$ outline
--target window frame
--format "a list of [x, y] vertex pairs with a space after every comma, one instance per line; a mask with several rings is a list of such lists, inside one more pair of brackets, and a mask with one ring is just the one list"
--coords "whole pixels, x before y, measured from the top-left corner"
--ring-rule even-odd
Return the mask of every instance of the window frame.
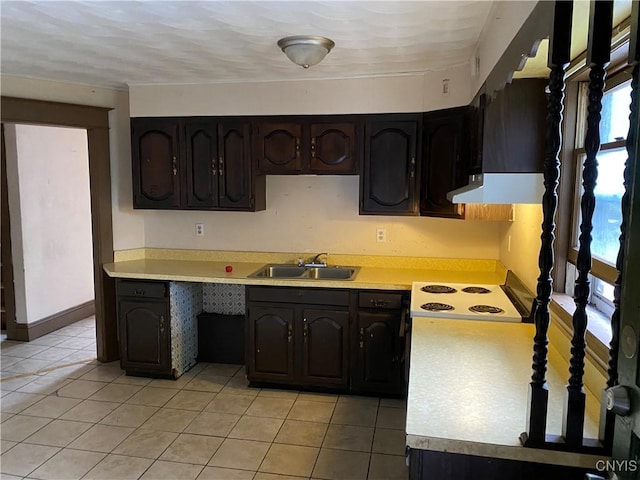
[[[554, 308], [565, 329], [570, 329], [575, 306], [565, 287], [567, 280], [572, 281], [574, 276], [568, 270], [569, 263], [576, 267], [578, 248], [574, 246], [575, 228], [579, 229], [578, 218], [580, 214], [582, 160], [586, 152], [583, 145], [586, 134], [586, 105], [588, 101], [587, 90], [588, 71], [585, 69], [567, 81], [564, 105], [563, 129], [562, 134], [564, 140], [560, 154], [561, 164], [561, 172], [558, 190], [558, 206], [556, 214], [556, 241], [554, 251], [556, 260], [552, 274], [554, 283]], [[596, 278], [614, 286], [618, 273], [616, 267], [596, 257], [592, 257], [590, 302], [600, 303], [605, 302], [603, 312], [592, 310], [600, 319], [590, 324], [600, 323], [600, 331], [604, 317], [610, 323], [613, 304], [608, 300], [603, 300], [595, 291]], [[619, 64], [608, 69], [605, 93], [630, 80], [631, 76], [631, 68], [625, 64]], [[593, 348], [597, 353], [600, 366], [605, 368], [608, 357], [606, 345], [610, 338], [601, 333], [595, 334], [588, 329], [587, 340], [592, 346], [595, 339], [600, 346]], [[600, 151], [612, 150], [626, 147], [626, 140], [618, 140], [602, 144]]]

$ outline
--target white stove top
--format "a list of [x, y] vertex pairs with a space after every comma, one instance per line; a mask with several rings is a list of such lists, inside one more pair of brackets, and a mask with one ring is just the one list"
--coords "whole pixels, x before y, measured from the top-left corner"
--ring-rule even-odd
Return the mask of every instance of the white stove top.
[[[512, 322], [522, 322], [522, 316], [517, 310], [499, 285], [469, 284], [459, 283], [413, 282], [411, 294], [411, 304], [410, 313], [412, 317], [425, 317]], [[434, 286], [437, 292], [451, 292], [449, 293], [432, 293], [423, 291], [423, 287]], [[422, 306], [433, 304], [434, 310], [426, 309]], [[471, 310], [469, 308], [479, 306], [478, 311]]]

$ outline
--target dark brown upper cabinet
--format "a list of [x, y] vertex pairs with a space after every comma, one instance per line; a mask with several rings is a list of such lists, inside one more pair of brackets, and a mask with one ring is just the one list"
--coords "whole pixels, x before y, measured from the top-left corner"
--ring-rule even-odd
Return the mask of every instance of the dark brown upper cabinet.
[[257, 163], [260, 173], [267, 174], [296, 174], [302, 171], [301, 147], [302, 139], [302, 125], [295, 123], [262, 123], [255, 126], [256, 136]]
[[[209, 118], [160, 119], [152, 118], [133, 118], [132, 123], [134, 198], [134, 208], [225, 210], [256, 211], [265, 209], [265, 178], [256, 176], [252, 163], [251, 140], [251, 125], [249, 121]], [[158, 178], [163, 179], [162, 187], [171, 180], [171, 196], [167, 197], [168, 186], [163, 189], [153, 186], [159, 183]], [[146, 191], [153, 189], [163, 194], [152, 196]]]
[[501, 90], [486, 98], [486, 106], [484, 110], [484, 122], [482, 152], [482, 173], [542, 173], [544, 169], [544, 154], [546, 127], [547, 103], [546, 87], [548, 83], [548, 79], [515, 79]]
[[446, 197], [447, 192], [465, 185], [467, 179], [470, 149], [468, 121], [469, 117], [469, 107], [455, 108], [425, 113], [423, 120], [423, 149], [424, 153], [420, 187], [420, 215], [453, 218], [464, 218], [464, 204], [453, 204]]
[[252, 186], [254, 181], [251, 162], [250, 124], [246, 122], [203, 122], [186, 120], [185, 125], [186, 163], [187, 180], [186, 208], [216, 208], [235, 210], [254, 210], [255, 200]]
[[132, 120], [132, 140], [133, 196], [134, 208], [150, 208], [173, 209], [181, 208], [181, 200], [179, 125], [175, 119], [167, 118], [140, 118]]
[[357, 174], [360, 131], [359, 122], [355, 119], [351, 121], [334, 122], [335, 118], [328, 117], [322, 121], [316, 121], [322, 117], [309, 118], [295, 117], [289, 122], [259, 121], [255, 127], [255, 137], [258, 171], [262, 174]]
[[414, 215], [418, 213], [417, 189], [419, 149], [418, 134], [420, 130], [420, 115], [407, 114], [399, 115], [389, 114], [372, 119], [365, 124], [363, 165], [360, 177], [360, 214], [399, 215]]

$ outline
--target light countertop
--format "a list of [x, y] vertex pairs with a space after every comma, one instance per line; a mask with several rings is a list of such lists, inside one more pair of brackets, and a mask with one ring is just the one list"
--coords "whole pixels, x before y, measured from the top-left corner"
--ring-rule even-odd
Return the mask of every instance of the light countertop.
[[[531, 324], [428, 318], [413, 318], [412, 323], [412, 334], [409, 387], [406, 428], [408, 446], [420, 449], [549, 463], [593, 467], [595, 456], [526, 448], [520, 445], [519, 435], [526, 430], [528, 398], [528, 387], [531, 375], [532, 349], [535, 327]], [[554, 348], [550, 345], [547, 378], [549, 390], [549, 413], [547, 427], [547, 434], [561, 434], [565, 387], [568, 377], [568, 366]], [[585, 423], [585, 438], [598, 438], [599, 402], [587, 389], [587, 409]]]
[[[454, 282], [466, 282], [490, 284], [503, 284], [505, 276], [504, 268], [498, 265], [496, 261], [445, 259], [417, 259], [412, 263], [411, 259], [399, 258], [396, 262], [399, 266], [395, 267], [388, 257], [381, 257], [376, 263], [377, 257], [365, 256], [329, 256], [329, 265], [338, 265], [359, 266], [360, 270], [354, 279], [349, 281], [331, 280], [248, 278], [248, 276], [267, 263], [295, 263], [289, 258], [287, 262], [281, 257], [263, 255], [257, 257], [249, 255], [243, 258], [229, 254], [227, 260], [209, 256], [202, 259], [179, 259], [168, 255], [167, 258], [141, 258], [114, 262], [104, 265], [105, 272], [112, 277], [119, 278], [254, 285], [364, 289], [410, 290], [412, 281]], [[225, 270], [226, 265], [231, 265], [234, 270], [228, 274]]]

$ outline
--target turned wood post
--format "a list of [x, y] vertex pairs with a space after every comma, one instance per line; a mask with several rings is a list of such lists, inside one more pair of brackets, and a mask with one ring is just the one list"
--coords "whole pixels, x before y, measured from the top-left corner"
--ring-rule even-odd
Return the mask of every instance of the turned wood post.
[[550, 321], [549, 307], [552, 290], [552, 280], [551, 273], [554, 262], [553, 248], [555, 224], [554, 220], [558, 201], [557, 190], [560, 168], [559, 153], [562, 141], [561, 132], [562, 115], [565, 83], [565, 70], [570, 60], [573, 1], [556, 1], [554, 9], [553, 26], [550, 38], [548, 64], [550, 70], [547, 124], [545, 144], [544, 177], [545, 190], [542, 200], [543, 219], [539, 260], [540, 275], [537, 282], [535, 321], [536, 332], [534, 338], [532, 374], [529, 390], [529, 409], [527, 417], [527, 431], [525, 446], [537, 446], [545, 443], [548, 400], [548, 390], [546, 382], [548, 343], [547, 333]]
[[[640, 71], [640, 29], [638, 25], [640, 14], [640, 2], [634, 2], [632, 6], [632, 26], [628, 59], [628, 64], [633, 67], [631, 84], [630, 125], [626, 143], [627, 157], [624, 170], [624, 191], [621, 202], [622, 221], [620, 226], [619, 249], [616, 261], [616, 266], [618, 273], [614, 286], [614, 311], [611, 318], [611, 324], [612, 338], [610, 344], [610, 352], [608, 366], [608, 372], [607, 389], [618, 384], [618, 364], [620, 321], [620, 301], [622, 296], [623, 270], [625, 255], [625, 245], [630, 212], [630, 191], [632, 183], [632, 177], [636, 162], [634, 146], [636, 141], [636, 132], [634, 126], [638, 121], [638, 110], [640, 106], [638, 102], [638, 86]], [[615, 414], [604, 408], [600, 420], [600, 440], [607, 449], [612, 448]]]
[[599, 129], [602, 106], [601, 102], [604, 91], [606, 70], [610, 57], [612, 26], [613, 0], [592, 0], [590, 6], [589, 35], [587, 53], [587, 63], [590, 68], [588, 90], [588, 109], [585, 148], [586, 157], [584, 162], [582, 179], [584, 192], [581, 199], [581, 210], [582, 220], [580, 225], [579, 246], [576, 267], [578, 274], [575, 284], [574, 299], [576, 307], [573, 317], [573, 336], [571, 342], [570, 376], [567, 387], [563, 423], [563, 435], [567, 444], [571, 446], [581, 446], [583, 442], [583, 433], [586, 395], [583, 389], [584, 361], [586, 345], [585, 338], [588, 317], [586, 310], [590, 293], [590, 284], [588, 277], [591, 267], [591, 237], [593, 214], [596, 200], [594, 194], [598, 173], [598, 163], [596, 157], [600, 147], [600, 138]]

